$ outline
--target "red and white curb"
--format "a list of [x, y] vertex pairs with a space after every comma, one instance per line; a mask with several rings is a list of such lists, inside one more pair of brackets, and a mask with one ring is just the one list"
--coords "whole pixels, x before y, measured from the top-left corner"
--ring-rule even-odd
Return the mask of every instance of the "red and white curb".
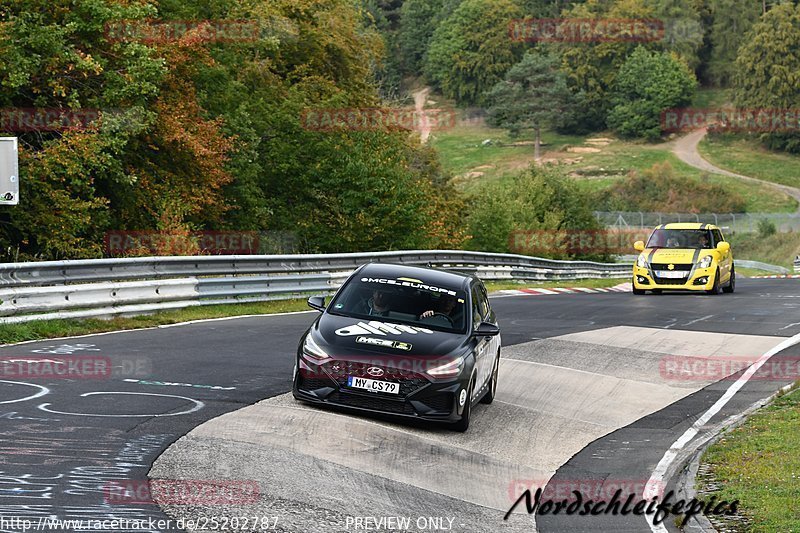
[[800, 278], [800, 274], [796, 274], [792, 275], [782, 274], [784, 275], [765, 275], [753, 276], [749, 276], [749, 279], [765, 279], [786, 278]]
[[544, 295], [567, 294], [592, 293], [626, 292], [630, 292], [632, 288], [629, 282], [606, 288], [584, 288], [580, 287], [572, 288], [533, 288], [517, 289], [499, 290], [498, 293], [506, 295]]

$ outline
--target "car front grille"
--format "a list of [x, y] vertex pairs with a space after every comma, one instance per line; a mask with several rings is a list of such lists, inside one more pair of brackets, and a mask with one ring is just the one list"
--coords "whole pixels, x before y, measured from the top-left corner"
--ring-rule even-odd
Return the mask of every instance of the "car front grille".
[[[348, 376], [361, 377], [383, 381], [396, 382], [400, 384], [400, 388], [399, 397], [405, 397], [411, 395], [430, 383], [423, 375], [399, 369], [370, 364], [346, 361], [333, 361], [325, 364], [324, 368], [341, 387], [346, 387]], [[384, 371], [383, 376], [373, 376], [368, 373], [367, 369], [376, 366]]]
[[664, 278], [654, 277], [656, 284], [663, 285], [685, 285], [687, 281], [686, 278], [674, 279], [676, 278]]
[[401, 400], [396, 400], [375, 396], [370, 396], [358, 394], [352, 394], [337, 391], [327, 397], [327, 401], [344, 406], [362, 408], [389, 413], [400, 414], [414, 415], [415, 412], [412, 406], [406, 402]]
[[[670, 263], [660, 264], [662, 263], [651, 263], [651, 270], [664, 270], [687, 271], [691, 271], [693, 266], [691, 263], [687, 264]], [[674, 268], [670, 269], [668, 266], [672, 264]]]

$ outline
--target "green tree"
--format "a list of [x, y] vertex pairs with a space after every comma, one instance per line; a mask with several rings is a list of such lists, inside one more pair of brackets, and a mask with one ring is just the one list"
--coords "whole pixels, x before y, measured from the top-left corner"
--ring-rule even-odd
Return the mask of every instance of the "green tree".
[[13, 0], [0, 6], [0, 94], [0, 109], [44, 109], [96, 113], [101, 122], [74, 124], [66, 130], [54, 126], [18, 129], [12, 125], [6, 133], [20, 137], [20, 206], [3, 208], [4, 223], [0, 228], [0, 247], [13, 250], [23, 258], [46, 258], [91, 257], [100, 255], [103, 234], [113, 219], [111, 202], [104, 192], [111, 188], [128, 186], [136, 176], [122, 162], [128, 141], [148, 127], [153, 115], [123, 112], [144, 108], [154, 103], [167, 72], [163, 61], [152, 49], [137, 43], [116, 42], [105, 37], [105, 25], [121, 20], [139, 20], [155, 14], [154, 6], [144, 3], [131, 5], [90, 0], [39, 2], [31, 0]]
[[[471, 237], [467, 247], [475, 250], [506, 253], [518, 251], [515, 236], [539, 232], [559, 232], [567, 230], [599, 230], [599, 225], [592, 212], [587, 196], [579, 190], [573, 181], [561, 174], [557, 168], [532, 166], [525, 171], [511, 178], [485, 186], [473, 200], [468, 221]], [[548, 252], [539, 255], [562, 259], [579, 257], [575, 253], [554, 248]], [[602, 259], [590, 252], [582, 257]]]
[[700, 11], [694, 0], [647, 0], [655, 17], [663, 22], [664, 28], [664, 35], [660, 43], [663, 50], [673, 52], [693, 70], [697, 69], [700, 65], [699, 51], [703, 45], [704, 33]]
[[525, 16], [537, 18], [557, 18], [561, 16], [562, 10], [570, 7], [581, 2], [583, 0], [517, 0], [522, 8]]
[[713, 15], [713, 23], [710, 30], [711, 54], [709, 61], [708, 70], [710, 81], [719, 87], [728, 87], [731, 83], [736, 70], [736, 59], [739, 47], [746, 39], [749, 31], [761, 15], [761, 7], [758, 3], [747, 0], [709, 0], [709, 6]]
[[635, 50], [622, 66], [616, 78], [610, 95], [612, 107], [607, 120], [608, 125], [619, 134], [627, 137], [640, 136], [653, 141], [661, 135], [660, 117], [663, 110], [687, 105], [691, 100], [697, 85], [694, 75], [683, 62], [667, 52], [651, 52], [642, 47]]
[[430, 44], [424, 70], [428, 79], [440, 89], [446, 97], [455, 99], [461, 105], [483, 105], [486, 91], [500, 81], [508, 69], [521, 58], [522, 46], [509, 38], [508, 28], [511, 21], [521, 16], [521, 9], [511, 0], [464, 0], [447, 19], [443, 21], [435, 31]]
[[[562, 68], [567, 76], [567, 81], [573, 93], [582, 95], [576, 107], [575, 120], [567, 126], [568, 131], [602, 130], [607, 126], [605, 122], [610, 106], [608, 92], [612, 85], [619, 69], [628, 57], [639, 45], [633, 41], [622, 39], [579, 42], [565, 42], [556, 44], [556, 48], [562, 59]], [[601, 0], [588, 0], [584, 3], [575, 5], [564, 13], [565, 17], [581, 19], [654, 19], [652, 7], [647, 5], [644, 0], [618, 0], [614, 2], [608, 2]], [[649, 40], [641, 45], [651, 49], [660, 49], [662, 45], [656, 40]]]
[[[738, 107], [747, 109], [766, 108], [792, 110], [800, 108], [800, 17], [800, 7], [787, 2], [773, 7], [753, 27], [739, 50], [736, 62], [737, 73], [734, 78], [734, 101]], [[780, 149], [792, 152], [800, 152], [800, 135], [795, 128], [788, 131], [774, 131], [762, 133], [761, 138], [771, 148]]]
[[[408, 131], [322, 132], [301, 125], [302, 111], [311, 108], [379, 106], [376, 78], [385, 49], [378, 22], [362, 4], [348, 0], [164, 0], [112, 2], [105, 0], [9, 0], [0, 4], [0, 108], [103, 109], [101, 122], [72, 129], [20, 132], [22, 205], [2, 211], [1, 249], [19, 248], [21, 258], [93, 257], [100, 254], [106, 229], [161, 230], [183, 234], [199, 229], [290, 230], [303, 237], [307, 250], [330, 251], [400, 247], [459, 246], [464, 237], [456, 193], [450, 189], [433, 153], [420, 145]], [[201, 30], [160, 42], [142, 42], [108, 33], [119, 21], [163, 20], [247, 20], [259, 26], [260, 38], [229, 41], [203, 40]], [[390, 28], [399, 1], [373, 3]]]
[[513, 136], [518, 136], [523, 130], [533, 130], [535, 134], [535, 159], [540, 160], [541, 131], [542, 127], [556, 127], [571, 104], [571, 99], [565, 76], [560, 70], [560, 62], [558, 57], [551, 53], [541, 52], [538, 48], [526, 53], [522, 60], [511, 68], [506, 74], [505, 79], [493, 87], [487, 98], [489, 105], [487, 120], [490, 125], [508, 129]]
[[435, 30], [442, 21], [453, 12], [445, 9], [452, 0], [405, 0], [401, 9], [400, 27], [398, 34], [399, 48], [404, 71], [409, 74], [416, 75], [421, 75], [426, 58], [428, 49]]

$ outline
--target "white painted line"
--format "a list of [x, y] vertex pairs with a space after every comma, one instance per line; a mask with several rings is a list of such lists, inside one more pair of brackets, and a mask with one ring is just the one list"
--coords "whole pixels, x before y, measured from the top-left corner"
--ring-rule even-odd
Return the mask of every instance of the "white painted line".
[[686, 326], [694, 324], [701, 321], [706, 320], [716, 315], [709, 315], [693, 320], [682, 325]]
[[558, 294], [558, 292], [551, 290], [542, 288], [540, 289], [536, 289], [538, 293], [543, 294], [547, 294], [551, 295], [554, 294]]
[[[701, 427], [705, 424], [727, 404], [730, 400], [765, 363], [775, 354], [800, 342], [800, 333], [785, 340], [767, 352], [754, 362], [742, 376], [728, 388], [724, 394], [675, 441], [659, 462], [649, 480], [643, 493], [643, 499], [649, 499], [658, 495], [659, 488], [665, 485], [664, 479], [669, 468], [676, 458], [680, 450], [686, 446], [698, 433]], [[647, 524], [654, 533], [667, 533], [667, 529], [661, 524], [655, 525], [646, 517]]]

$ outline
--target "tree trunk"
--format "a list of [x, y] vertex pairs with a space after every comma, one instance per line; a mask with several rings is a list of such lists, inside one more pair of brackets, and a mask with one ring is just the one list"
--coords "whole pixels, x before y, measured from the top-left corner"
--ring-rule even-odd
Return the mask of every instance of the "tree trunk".
[[540, 127], [536, 127], [535, 130], [536, 135], [535, 138], [535, 148], [534, 157], [537, 162], [541, 159], [541, 150], [540, 146], [541, 142], [541, 134]]

